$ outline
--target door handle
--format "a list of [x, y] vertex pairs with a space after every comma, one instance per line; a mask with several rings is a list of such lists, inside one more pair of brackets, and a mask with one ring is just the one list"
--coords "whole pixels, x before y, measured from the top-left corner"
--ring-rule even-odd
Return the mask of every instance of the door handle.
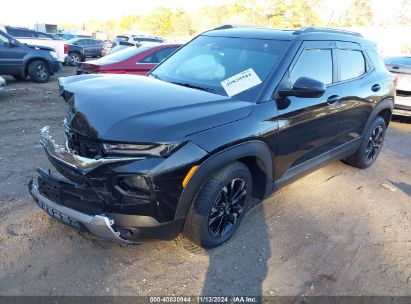
[[394, 69], [398, 70], [400, 68], [397, 66], [392, 66], [392, 69]]
[[331, 105], [332, 104], [334, 104], [340, 101], [340, 99], [341, 99], [339, 95], [334, 95], [330, 96], [327, 100], [327, 103]]
[[371, 89], [373, 92], [376, 92], [380, 90], [381, 88], [382, 87], [378, 84], [374, 84]]

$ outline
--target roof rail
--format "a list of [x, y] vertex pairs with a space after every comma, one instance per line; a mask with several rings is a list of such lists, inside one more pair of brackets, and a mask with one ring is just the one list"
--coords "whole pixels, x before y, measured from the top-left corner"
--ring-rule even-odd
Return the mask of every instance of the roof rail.
[[293, 32], [294, 35], [298, 35], [304, 33], [316, 33], [314, 32], [331, 33], [344, 34], [359, 37], [363, 37], [360, 33], [356, 32], [338, 29], [333, 28], [321, 27], [303, 27]]
[[219, 26], [211, 30], [220, 30], [234, 28], [239, 28], [252, 27], [254, 27], [249, 25], [233, 24], [226, 24]]

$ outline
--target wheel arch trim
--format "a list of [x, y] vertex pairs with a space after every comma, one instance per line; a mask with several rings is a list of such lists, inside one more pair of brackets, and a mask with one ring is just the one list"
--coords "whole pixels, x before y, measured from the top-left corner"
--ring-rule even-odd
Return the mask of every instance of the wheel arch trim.
[[375, 106], [370, 115], [363, 129], [363, 132], [368, 129], [371, 124], [377, 115], [384, 110], [390, 110], [391, 114], [392, 114], [394, 106], [394, 99], [391, 97], [387, 97], [381, 101]]
[[204, 161], [195, 172], [184, 189], [180, 197], [175, 217], [177, 219], [186, 217], [192, 202], [198, 191], [204, 183], [205, 180], [213, 173], [230, 163], [246, 157], [256, 157], [261, 160], [264, 166], [266, 177], [266, 188], [265, 195], [271, 194], [273, 183], [273, 170], [271, 153], [269, 147], [264, 142], [256, 140], [244, 142], [225, 149], [213, 155]]
[[22, 66], [22, 75], [27, 77], [28, 75], [28, 70], [31, 63], [35, 61], [41, 61], [45, 63], [46, 64], [49, 71], [50, 75], [52, 75], [52, 69], [49, 61], [45, 58], [38, 56], [29, 56], [31, 57], [27, 57], [24, 61], [24, 63]]

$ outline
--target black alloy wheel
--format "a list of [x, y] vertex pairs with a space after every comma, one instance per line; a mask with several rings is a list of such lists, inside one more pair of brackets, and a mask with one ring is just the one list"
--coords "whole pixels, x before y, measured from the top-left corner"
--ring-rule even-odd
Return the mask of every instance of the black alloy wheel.
[[[252, 176], [248, 167], [243, 163], [236, 161], [223, 167], [207, 178], [200, 187], [190, 207], [186, 220], [183, 233], [188, 239], [204, 248], [212, 248], [221, 245], [232, 237], [240, 225], [249, 206], [251, 200], [252, 184]], [[188, 187], [192, 186], [189, 181]]]
[[377, 126], [373, 131], [370, 137], [369, 136], [367, 147], [365, 151], [365, 157], [367, 162], [373, 162], [378, 155], [380, 151], [382, 146], [384, 130], [383, 130], [382, 126]]
[[234, 178], [232, 181], [222, 188], [211, 208], [208, 219], [208, 223], [209, 233], [214, 237], [221, 237], [230, 232], [234, 228], [238, 218], [243, 213], [247, 196], [247, 190], [245, 187], [245, 181], [240, 178]]

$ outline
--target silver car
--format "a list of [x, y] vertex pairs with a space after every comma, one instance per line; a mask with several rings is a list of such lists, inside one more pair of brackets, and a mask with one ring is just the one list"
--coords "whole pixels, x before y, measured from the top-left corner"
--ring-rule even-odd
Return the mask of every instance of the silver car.
[[411, 56], [400, 56], [396, 57], [388, 57], [384, 58], [387, 69], [397, 77], [397, 83], [396, 90], [397, 96], [395, 102], [393, 114], [398, 115], [407, 116], [411, 116]]

